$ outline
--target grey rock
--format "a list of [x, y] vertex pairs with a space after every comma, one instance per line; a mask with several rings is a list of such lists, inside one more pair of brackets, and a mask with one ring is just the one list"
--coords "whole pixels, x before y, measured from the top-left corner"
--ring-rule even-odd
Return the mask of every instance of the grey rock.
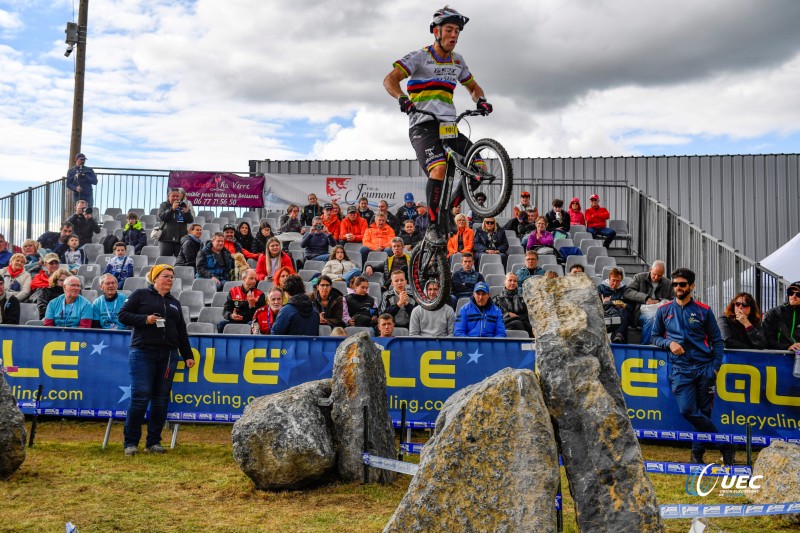
[[[794, 502], [800, 501], [800, 445], [779, 441], [773, 441], [768, 448], [761, 449], [753, 466], [753, 476], [764, 476], [755, 481], [762, 486], [758, 491], [747, 495], [748, 499], [756, 504]], [[800, 514], [787, 515], [788, 520], [795, 525], [800, 524]]]
[[448, 399], [438, 417], [434, 434], [423, 450], [418, 471], [384, 532], [478, 531], [517, 532], [527, 531], [556, 532], [556, 517], [554, 503], [560, 477], [554, 433], [536, 375], [533, 371], [505, 369], [481, 382], [457, 391]]
[[[361, 333], [346, 339], [338, 346], [334, 361], [331, 397], [333, 401], [332, 415], [338, 446], [337, 470], [340, 478], [346, 482], [363, 480], [363, 444], [364, 426], [363, 407], [368, 407], [368, 449], [370, 454], [391, 459], [396, 453], [394, 429], [389, 414], [385, 372], [380, 350], [366, 333]], [[374, 468], [369, 468], [369, 482], [390, 483], [396, 478], [395, 472]]]
[[281, 392], [258, 398], [246, 408], [243, 415], [234, 425], [232, 432], [233, 456], [244, 473], [253, 480], [258, 489], [268, 490], [295, 489], [324, 482], [333, 473], [336, 462], [336, 452], [329, 408], [318, 406], [319, 398], [329, 398], [331, 391], [331, 379], [304, 383]]
[[578, 526], [581, 531], [606, 532], [635, 531], [640, 532], [663, 531], [654, 489], [644, 470], [641, 452], [630, 422], [606, 333], [602, 307], [594, 283], [585, 275], [573, 275], [554, 279], [536, 277], [525, 281], [523, 293], [536, 337], [537, 362], [544, 399], [554, 420], [571, 493], [575, 502]]
[[0, 478], [5, 478], [16, 472], [25, 460], [27, 434], [24, 416], [18, 407], [10, 386], [6, 381], [4, 375], [0, 372]]

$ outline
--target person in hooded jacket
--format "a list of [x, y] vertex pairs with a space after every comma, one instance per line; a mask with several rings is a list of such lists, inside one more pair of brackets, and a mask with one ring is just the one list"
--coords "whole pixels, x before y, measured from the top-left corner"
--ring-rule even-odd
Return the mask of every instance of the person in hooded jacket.
[[187, 235], [182, 238], [181, 243], [181, 248], [176, 261], [176, 266], [196, 266], [196, 258], [203, 245], [201, 240], [202, 230], [202, 226], [196, 223], [192, 223], [189, 228]]
[[533, 337], [532, 327], [529, 319], [527, 306], [518, 289], [518, 278], [512, 271], [506, 274], [503, 291], [492, 299], [493, 303], [499, 307], [503, 313], [503, 320], [506, 330], [519, 330], [526, 331], [529, 336]]
[[274, 235], [270, 223], [265, 220], [260, 223], [258, 231], [254, 237], [253, 249], [258, 253], [264, 253], [266, 249], [267, 243]]
[[344, 314], [344, 297], [339, 290], [332, 287], [333, 281], [328, 275], [323, 275], [318, 278], [316, 287], [310, 298], [314, 309], [320, 316], [319, 325], [328, 325], [332, 327], [344, 327], [349, 319], [349, 315], [345, 321]]
[[582, 210], [579, 198], [575, 197], [571, 199], [569, 207], [567, 212], [569, 216], [571, 225], [584, 225], [585, 227], [586, 222], [584, 214]]
[[211, 240], [207, 242], [197, 255], [195, 277], [198, 279], [202, 278], [216, 280], [217, 291], [221, 291], [225, 282], [232, 279], [232, 272], [235, 266], [234, 261], [230, 253], [224, 246], [224, 236], [218, 232], [213, 235]]
[[235, 237], [236, 242], [238, 242], [242, 249], [254, 254], [258, 254], [263, 253], [263, 249], [261, 250], [256, 249], [255, 245], [255, 241], [250, 224], [243, 220], [236, 228]]
[[454, 333], [456, 337], [506, 338], [506, 331], [503, 319], [503, 311], [490, 300], [488, 284], [480, 282], [475, 285], [473, 294], [469, 302], [461, 308], [456, 319]]
[[633, 307], [629, 301], [624, 299], [625, 290], [626, 288], [623, 280], [624, 274], [619, 268], [612, 268], [609, 273], [608, 278], [601, 283], [597, 288], [603, 304], [604, 316], [608, 318], [620, 317], [620, 324], [615, 327], [613, 325], [608, 327], [613, 327], [612, 336], [612, 342], [624, 344], [627, 343], [627, 332], [631, 314]]
[[800, 281], [794, 281], [787, 289], [787, 303], [774, 307], [765, 314], [763, 322], [763, 334], [770, 349], [800, 351]]
[[140, 221], [136, 212], [129, 212], [126, 217], [127, 219], [127, 223], [124, 227], [122, 241], [127, 245], [134, 246], [134, 255], [140, 255], [143, 247], [147, 245], [147, 235]]
[[271, 331], [271, 335], [294, 335], [317, 336], [319, 332], [319, 314], [315, 312], [310, 298], [305, 292], [305, 284], [300, 276], [294, 274], [289, 276], [284, 280], [282, 288], [289, 298], [286, 303], [280, 310]]

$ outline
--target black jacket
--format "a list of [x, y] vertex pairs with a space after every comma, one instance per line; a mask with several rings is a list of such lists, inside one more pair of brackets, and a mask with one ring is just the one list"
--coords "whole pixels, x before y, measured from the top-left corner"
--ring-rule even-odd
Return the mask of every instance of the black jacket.
[[49, 302], [54, 299], [64, 294], [63, 287], [57, 285], [54, 287], [45, 287], [36, 291], [36, 303], [40, 321], [44, 318]]
[[[130, 347], [156, 352], [178, 349], [184, 360], [194, 359], [192, 352], [180, 302], [168, 292], [166, 296], [161, 296], [152, 286], [145, 289], [137, 289], [128, 298], [123, 305], [119, 313], [119, 322], [132, 328]], [[147, 315], [158, 314], [165, 318], [165, 327], [159, 327], [155, 324], [150, 325], [146, 323]]]
[[15, 296], [6, 294], [4, 298], [0, 302], [0, 324], [19, 325], [20, 317], [20, 302]]
[[348, 325], [343, 322], [343, 308], [344, 298], [340, 291], [331, 287], [327, 305], [323, 307], [319, 299], [319, 295], [318, 290], [315, 290], [311, 297], [312, 307], [317, 314], [324, 312], [326, 321], [330, 327], [344, 327]]
[[137, 255], [141, 254], [142, 248], [147, 245], [147, 233], [139, 222], [133, 227], [126, 224], [123, 234], [122, 242], [126, 244], [134, 247], [134, 253]]
[[752, 324], [752, 326], [748, 331], [737, 319], [722, 315], [717, 320], [722, 337], [725, 343], [725, 347], [729, 349], [752, 349], [757, 350], [767, 348], [767, 343], [759, 324]]
[[172, 209], [172, 204], [165, 201], [159, 206], [158, 217], [159, 220], [157, 228], [162, 226], [162, 233], [159, 242], [173, 242], [178, 243], [187, 233], [188, 224], [192, 223], [194, 219], [190, 209], [189, 211], [180, 213], [184, 221], [179, 222], [177, 216], [177, 212]]
[[101, 229], [95, 218], [87, 218], [83, 215], [74, 214], [66, 220], [73, 225], [73, 234], [78, 236], [80, 245], [82, 246], [92, 242], [93, 233], [94, 234], [100, 233]]
[[314, 310], [309, 296], [305, 293], [301, 293], [290, 298], [287, 303], [280, 310], [271, 330], [271, 335], [296, 335], [317, 336], [319, 333], [319, 315]]
[[323, 215], [323, 206], [319, 204], [313, 205], [308, 203], [303, 209], [301, 213], [300, 219], [303, 225], [307, 226], [311, 225], [314, 217]]
[[196, 259], [199, 252], [202, 247], [202, 242], [194, 239], [194, 238], [187, 234], [181, 241], [181, 249], [176, 261], [176, 266], [189, 266], [196, 267]]
[[561, 221], [558, 220], [556, 212], [552, 210], [546, 213], [545, 216], [547, 220], [547, 231], [554, 232], [552, 231], [559, 230], [568, 234], [570, 229], [570, 217], [568, 212], [562, 209], [561, 214]]
[[800, 342], [800, 306], [791, 306], [787, 303], [770, 309], [764, 316], [763, 323], [763, 333], [769, 348], [773, 349], [784, 350], [796, 342]]
[[492, 299], [495, 304], [502, 310], [504, 323], [507, 323], [516, 318], [508, 316], [510, 312], [518, 315], [526, 321], [528, 320], [528, 309], [518, 289], [511, 293], [506, 289], [504, 287], [503, 291]]

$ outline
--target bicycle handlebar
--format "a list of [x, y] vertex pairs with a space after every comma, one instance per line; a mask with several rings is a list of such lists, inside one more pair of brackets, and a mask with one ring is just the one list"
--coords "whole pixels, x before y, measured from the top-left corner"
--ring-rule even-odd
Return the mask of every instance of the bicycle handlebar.
[[[460, 120], [466, 116], [485, 116], [489, 114], [482, 110], [466, 110], [457, 116], [454, 121], [456, 123], [460, 122]], [[430, 116], [434, 119], [439, 122], [444, 122], [441, 118], [433, 113], [425, 110], [418, 109], [414, 109], [412, 113], [416, 113]]]

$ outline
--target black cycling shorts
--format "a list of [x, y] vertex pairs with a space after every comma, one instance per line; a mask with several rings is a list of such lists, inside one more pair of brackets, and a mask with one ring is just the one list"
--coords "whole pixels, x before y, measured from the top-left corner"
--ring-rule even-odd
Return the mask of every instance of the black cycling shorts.
[[[433, 120], [429, 120], [418, 124], [410, 128], [409, 133], [410, 142], [416, 153], [418, 161], [429, 178], [431, 169], [437, 166], [446, 164], [444, 150], [441, 139], [439, 137], [439, 124]], [[466, 136], [459, 132], [458, 138], [446, 140], [447, 144], [460, 153], [465, 154], [468, 149], [472, 146], [471, 142]]]

